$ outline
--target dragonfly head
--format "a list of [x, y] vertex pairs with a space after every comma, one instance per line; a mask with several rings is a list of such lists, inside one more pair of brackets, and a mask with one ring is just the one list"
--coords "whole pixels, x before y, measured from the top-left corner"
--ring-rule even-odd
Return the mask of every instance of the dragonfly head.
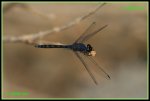
[[96, 55], [96, 51], [94, 51], [93, 47], [89, 44], [87, 44], [87, 55], [90, 56], [95, 56]]

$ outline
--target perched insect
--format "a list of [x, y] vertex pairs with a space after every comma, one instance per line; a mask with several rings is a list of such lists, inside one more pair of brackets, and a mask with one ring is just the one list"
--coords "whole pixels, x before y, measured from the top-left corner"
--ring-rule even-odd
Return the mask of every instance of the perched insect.
[[96, 55], [96, 51], [94, 51], [93, 47], [89, 44], [85, 44], [84, 42], [88, 40], [90, 38], [95, 35], [102, 30], [108, 26], [106, 25], [95, 31], [91, 33], [87, 34], [88, 31], [92, 28], [95, 23], [94, 21], [81, 36], [72, 44], [67, 45], [63, 44], [39, 44], [35, 45], [35, 47], [40, 48], [64, 48], [68, 49], [73, 50], [73, 51], [79, 59], [83, 64], [91, 77], [96, 85], [97, 83], [97, 82], [94, 76], [90, 70], [89, 71], [89, 67], [84, 60], [84, 58], [79, 54], [84, 54], [84, 56], [87, 56], [94, 64], [96, 66], [102, 71], [106, 78], [110, 79], [110, 76], [104, 71], [102, 67], [99, 67], [101, 66], [97, 64], [99, 63], [95, 62], [95, 60], [91, 57], [94, 57]]

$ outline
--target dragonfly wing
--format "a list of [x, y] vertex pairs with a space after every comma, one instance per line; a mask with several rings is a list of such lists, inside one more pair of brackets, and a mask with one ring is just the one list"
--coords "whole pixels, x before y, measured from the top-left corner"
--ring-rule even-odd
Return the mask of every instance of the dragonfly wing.
[[81, 42], [85, 42], [86, 41], [90, 38], [95, 35], [102, 30], [108, 26], [109, 25], [106, 25], [97, 30], [85, 36], [81, 41]]
[[98, 84], [94, 76], [89, 69], [89, 68], [82, 57], [80, 56], [78, 52], [74, 52], [79, 59], [82, 63], [86, 69], [89, 74], [96, 85]]
[[95, 27], [93, 26], [97, 23], [95, 22], [93, 22], [85, 31], [74, 43], [80, 43], [89, 31], [93, 28]]
[[107, 79], [111, 79], [108, 73], [106, 73], [104, 69], [103, 70], [102, 66], [99, 65], [93, 58], [88, 56], [89, 60], [96, 65], [99, 69], [100, 70], [101, 70], [103, 74], [104, 74]]
[[[82, 35], [73, 43], [77, 43], [81, 42], [86, 35], [87, 33], [88, 32], [92, 29], [95, 24], [95, 22], [93, 22]], [[106, 3], [103, 3], [102, 5], [101, 3], [101, 7], [100, 5], [98, 9], [97, 7], [97, 10], [104, 6]]]

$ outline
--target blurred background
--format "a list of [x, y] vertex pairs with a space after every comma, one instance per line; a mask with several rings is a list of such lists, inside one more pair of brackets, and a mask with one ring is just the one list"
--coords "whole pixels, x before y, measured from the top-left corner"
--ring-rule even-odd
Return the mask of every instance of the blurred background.
[[[99, 84], [95, 85], [87, 72], [82, 64], [73, 53], [72, 51], [63, 49], [39, 49], [32, 46], [20, 43], [3, 43], [3, 97], [8, 98], [78, 98], [147, 98], [147, 3], [108, 3], [97, 12], [96, 13], [80, 23], [68, 29], [57, 33], [53, 33], [46, 37], [41, 38], [40, 41], [58, 42], [68, 44], [73, 43], [86, 29], [93, 21], [96, 21], [96, 25], [93, 31], [107, 24], [109, 26], [86, 42], [91, 44], [97, 52], [96, 58], [99, 63], [103, 65], [103, 67], [107, 73], [111, 76], [111, 80], [106, 79], [100, 74], [102, 73], [95, 72], [97, 68], [88, 62]], [[30, 9], [26, 9], [21, 3], [13, 7], [8, 10], [3, 12], [3, 36], [11, 36], [28, 35], [33, 33], [37, 33], [41, 31], [45, 31], [50, 29], [64, 25], [80, 16], [84, 15], [95, 8], [99, 3], [24, 3], [29, 6], [35, 10], [49, 17], [48, 19], [41, 16], [30, 11]], [[9, 92], [27, 92], [30, 94], [17, 96], [7, 94]], [[130, 10], [126, 8], [131, 7], [143, 7], [143, 9]], [[3, 3], [3, 7], [7, 6], [10, 3]]]

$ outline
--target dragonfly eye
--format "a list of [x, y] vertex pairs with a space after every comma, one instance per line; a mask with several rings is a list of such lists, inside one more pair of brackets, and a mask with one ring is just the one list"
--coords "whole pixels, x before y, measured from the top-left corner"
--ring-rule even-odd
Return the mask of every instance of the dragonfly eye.
[[93, 49], [90, 44], [87, 44], [87, 51], [90, 52], [93, 50]]

